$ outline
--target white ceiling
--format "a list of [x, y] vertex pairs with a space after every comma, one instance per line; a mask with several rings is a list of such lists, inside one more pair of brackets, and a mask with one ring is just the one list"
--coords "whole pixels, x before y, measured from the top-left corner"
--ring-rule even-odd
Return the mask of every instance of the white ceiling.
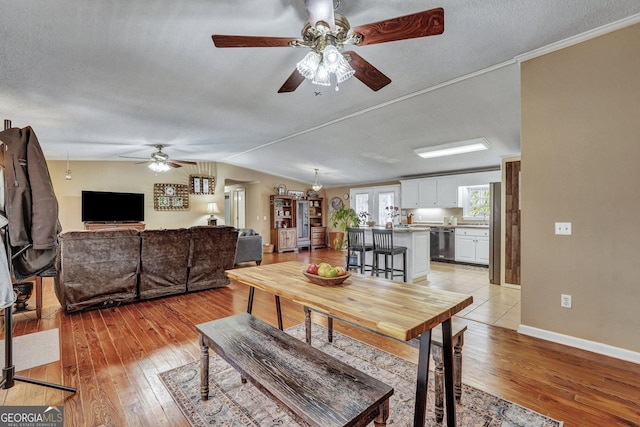
[[[342, 84], [339, 93], [327, 87], [316, 97], [314, 85], [305, 81], [294, 93], [276, 93], [307, 51], [293, 48], [260, 48], [216, 49], [210, 35], [219, 34], [298, 37], [307, 17], [302, 0], [153, 0], [60, 0], [54, 1], [0, 0], [0, 118], [11, 119], [15, 127], [33, 126], [48, 160], [124, 160], [118, 156], [149, 157], [155, 144], [165, 144], [172, 159], [224, 162], [309, 183], [313, 181], [314, 168], [320, 169], [320, 181], [327, 186], [377, 182], [441, 172], [498, 166], [501, 157], [520, 153], [520, 107], [519, 66], [515, 57], [626, 18], [637, 21], [640, 8], [639, 0], [434, 0], [341, 0], [338, 10], [355, 26], [438, 7], [445, 9], [445, 31], [443, 35], [353, 48], [393, 81], [376, 93], [354, 78]], [[487, 152], [424, 160], [413, 153], [414, 148], [484, 136], [493, 144]]]

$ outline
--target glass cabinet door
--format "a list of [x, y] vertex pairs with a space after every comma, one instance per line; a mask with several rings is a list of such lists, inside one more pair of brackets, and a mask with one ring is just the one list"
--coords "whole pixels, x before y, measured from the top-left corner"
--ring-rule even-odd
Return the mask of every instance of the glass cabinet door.
[[308, 201], [297, 201], [296, 212], [296, 220], [297, 234], [299, 239], [307, 239], [310, 237], [309, 216], [309, 206]]

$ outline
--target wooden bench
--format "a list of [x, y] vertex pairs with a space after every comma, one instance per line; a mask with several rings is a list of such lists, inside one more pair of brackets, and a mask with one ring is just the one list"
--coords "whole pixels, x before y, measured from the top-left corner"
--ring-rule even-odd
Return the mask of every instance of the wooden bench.
[[[442, 328], [440, 324], [439, 326], [431, 330], [431, 353], [435, 364], [434, 371], [434, 394], [435, 406], [434, 410], [436, 417], [438, 423], [442, 422], [444, 414], [444, 368], [442, 348]], [[462, 348], [464, 344], [464, 333], [467, 328], [467, 324], [460, 319], [454, 317], [452, 320], [452, 341], [454, 348], [454, 390], [455, 400], [459, 403], [461, 398], [462, 388]], [[310, 308], [305, 307], [305, 319], [306, 339], [307, 343], [311, 344], [311, 335]], [[333, 318], [328, 316], [327, 338], [328, 342], [333, 342]], [[417, 348], [419, 347], [419, 337], [407, 342], [410, 345]]]
[[296, 420], [305, 422], [312, 426], [366, 426], [372, 421], [378, 426], [385, 426], [389, 413], [389, 399], [393, 392], [393, 388], [334, 358], [246, 313], [234, 315], [195, 326], [200, 334], [201, 356], [201, 395], [203, 400], [208, 400], [209, 347], [240, 372], [243, 382], [247, 380], [288, 409]]

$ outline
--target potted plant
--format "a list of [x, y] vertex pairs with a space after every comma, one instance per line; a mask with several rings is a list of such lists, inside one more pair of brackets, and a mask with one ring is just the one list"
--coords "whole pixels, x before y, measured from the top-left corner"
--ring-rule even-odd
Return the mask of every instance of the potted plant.
[[329, 219], [332, 224], [333, 229], [337, 229], [337, 231], [331, 232], [329, 234], [334, 250], [342, 250], [345, 242], [344, 235], [347, 228], [359, 226], [360, 220], [356, 211], [352, 208], [348, 208], [342, 205], [339, 208], [332, 212]]
[[372, 216], [371, 214], [365, 211], [361, 211], [358, 215], [360, 223], [361, 224], [365, 223], [367, 226], [371, 227], [375, 226], [376, 222], [375, 221], [370, 219]]

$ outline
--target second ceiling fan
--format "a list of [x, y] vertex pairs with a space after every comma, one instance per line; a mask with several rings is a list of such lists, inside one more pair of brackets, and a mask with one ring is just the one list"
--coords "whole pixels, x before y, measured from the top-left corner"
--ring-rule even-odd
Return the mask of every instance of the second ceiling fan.
[[224, 35], [213, 34], [212, 39], [217, 48], [252, 47], [305, 47], [312, 50], [297, 65], [294, 71], [277, 92], [293, 92], [306, 78], [321, 86], [330, 86], [332, 74], [338, 84], [354, 76], [375, 92], [392, 82], [389, 78], [360, 56], [352, 51], [342, 51], [347, 45], [362, 46], [408, 39], [442, 34], [444, 30], [444, 11], [442, 7], [351, 28], [347, 19], [339, 13], [334, 12], [333, 0], [304, 0], [309, 21], [302, 30], [302, 39], [281, 37]]

